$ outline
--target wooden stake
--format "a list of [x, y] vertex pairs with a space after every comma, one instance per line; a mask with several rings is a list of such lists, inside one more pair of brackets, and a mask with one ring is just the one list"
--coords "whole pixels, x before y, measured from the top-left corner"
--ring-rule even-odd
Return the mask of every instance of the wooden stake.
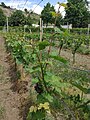
[[7, 33], [8, 31], [8, 16], [7, 18]]
[[42, 41], [43, 30], [42, 25], [42, 18], [40, 18], [40, 41]]

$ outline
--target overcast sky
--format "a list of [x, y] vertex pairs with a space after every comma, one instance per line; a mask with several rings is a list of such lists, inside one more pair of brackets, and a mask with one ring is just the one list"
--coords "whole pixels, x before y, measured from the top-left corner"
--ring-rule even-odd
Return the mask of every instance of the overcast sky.
[[[34, 10], [35, 13], [40, 14], [44, 6], [49, 2], [53, 5], [54, 5], [54, 6], [57, 11], [58, 7], [57, 2], [65, 2], [68, 0], [0, 0], [0, 2], [4, 2], [7, 6], [11, 6], [10, 7], [19, 9], [24, 10], [26, 7], [29, 11], [30, 9]], [[62, 6], [61, 8], [60, 12], [61, 11], [63, 15], [65, 14], [64, 9]], [[87, 0], [89, 1], [90, 1], [90, 0]]]

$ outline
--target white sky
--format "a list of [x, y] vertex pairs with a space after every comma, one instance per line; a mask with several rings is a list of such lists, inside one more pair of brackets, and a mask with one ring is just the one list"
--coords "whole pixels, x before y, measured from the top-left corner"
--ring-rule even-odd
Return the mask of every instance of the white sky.
[[[44, 4], [45, 6], [47, 2], [49, 2], [54, 5], [56, 12], [58, 10], [58, 6], [57, 1], [64, 2], [68, 1], [66, 0], [48, 0], [50, 1], [46, 0], [42, 0], [45, 2], [41, 2], [41, 4], [37, 6], [37, 5], [40, 1], [41, 0], [36, 1], [38, 0], [27, 0], [26, 4], [25, 3], [26, 0], [2, 0], [4, 1], [0, 0], [0, 2], [3, 2], [8, 6], [19, 9], [23, 10], [23, 9], [27, 8], [28, 10], [32, 9], [30, 10], [34, 10], [35, 13], [40, 14], [44, 7]], [[64, 17], [65, 13], [65, 12], [63, 7], [61, 7], [60, 10], [60, 11]], [[90, 3], [90, 0], [88, 0], [89, 1]], [[35, 7], [35, 11], [34, 9]]]
[[[25, 5], [25, 0], [21, 0], [21, 1], [20, 0], [3, 0], [4, 3], [8, 6], [12, 7], [12, 8], [16, 8], [21, 10], [24, 10], [26, 7], [28, 10], [34, 10], [35, 13], [37, 13], [37, 14], [41, 14], [41, 12], [43, 10], [45, 4], [46, 5], [47, 2], [50, 2], [51, 4], [53, 4], [53, 1], [54, 1], [54, 3], [56, 3], [56, 4], [54, 4], [55, 10], [57, 11], [58, 8], [57, 9], [58, 5], [57, 5], [57, 0], [56, 0], [56, 2], [55, 2], [55, 0], [52, 0], [52, 2], [45, 0], [46, 1], [46, 3], [43, 4], [43, 1], [42, 4], [41, 4], [37, 6], [37, 5], [40, 1], [40, 0], [36, 2], [36, 0], [34, 0], [32, 1], [32, 0], [28, 0]], [[65, 15], [65, 12], [63, 12], [64, 11], [64, 8], [63, 7], [61, 7], [60, 12], [62, 12], [62, 15]], [[0, 0], [0, 2], [2, 2], [2, 0]], [[34, 10], [34, 8], [36, 9]], [[61, 0], [62, 1], [62, 0]], [[36, 6], [37, 6], [37, 7]], [[36, 7], [36, 8], [35, 7]]]

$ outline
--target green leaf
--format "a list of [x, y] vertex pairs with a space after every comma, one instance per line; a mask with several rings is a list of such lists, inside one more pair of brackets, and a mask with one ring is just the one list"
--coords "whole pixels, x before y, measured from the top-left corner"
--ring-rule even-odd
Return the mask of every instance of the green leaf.
[[40, 110], [38, 110], [35, 115], [35, 119], [36, 118], [35, 120], [43, 120], [45, 119], [45, 112]]
[[88, 89], [83, 87], [79, 84], [75, 83], [71, 83], [71, 84], [79, 89], [86, 94], [90, 94], [90, 88]]
[[32, 79], [32, 84], [36, 84], [39, 80], [37, 78], [33, 78], [35, 79]]
[[55, 27], [54, 29], [56, 33], [63, 33], [59, 28]]
[[54, 101], [53, 100], [53, 97], [48, 93], [44, 93], [42, 94], [44, 98], [50, 102]]
[[52, 66], [53, 65], [52, 61], [45, 61], [45, 63], [51, 65]]
[[56, 51], [54, 51], [49, 54], [52, 56], [57, 56], [58, 54], [58, 52]]
[[41, 72], [40, 66], [38, 69], [38, 67], [34, 69], [33, 68], [29, 69], [29, 71], [32, 75], [32, 73], [36, 73], [40, 71]]
[[90, 88], [88, 89], [87, 90], [87, 94], [90, 94]]
[[69, 86], [69, 84], [68, 83], [60, 82], [61, 78], [59, 76], [53, 75], [52, 74], [51, 80], [51, 84], [55, 87], [61, 88]]
[[39, 42], [38, 47], [39, 45], [39, 50], [41, 50], [45, 49], [45, 47], [50, 45], [51, 44], [47, 41], [41, 41], [43, 42]]
[[50, 55], [49, 57], [59, 61], [65, 64], [68, 63], [66, 62], [68, 61], [63, 58], [59, 56]]
[[32, 69], [34, 70], [41, 67], [39, 66], [41, 65], [36, 64], [38, 65], [33, 66]]

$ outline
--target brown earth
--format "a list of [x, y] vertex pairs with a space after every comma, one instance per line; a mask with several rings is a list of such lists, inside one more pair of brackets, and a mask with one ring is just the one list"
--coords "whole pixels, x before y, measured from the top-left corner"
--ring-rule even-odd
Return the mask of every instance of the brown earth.
[[16, 92], [14, 92], [11, 90], [12, 84], [10, 81], [10, 77], [9, 72], [10, 67], [7, 61], [6, 60], [7, 53], [6, 52], [5, 47], [4, 40], [1, 36], [0, 39], [0, 120], [22, 120], [22, 118], [20, 118], [19, 114], [20, 110], [19, 112], [20, 102], [20, 95]]
[[[89, 70], [90, 70], [90, 55], [83, 55], [79, 53], [76, 53], [75, 58], [75, 62], [74, 66], [80, 69]], [[73, 59], [72, 54], [70, 50], [61, 50], [61, 56], [65, 58], [70, 61], [70, 62], [72, 66], [72, 62], [73, 61], [72, 57]]]

